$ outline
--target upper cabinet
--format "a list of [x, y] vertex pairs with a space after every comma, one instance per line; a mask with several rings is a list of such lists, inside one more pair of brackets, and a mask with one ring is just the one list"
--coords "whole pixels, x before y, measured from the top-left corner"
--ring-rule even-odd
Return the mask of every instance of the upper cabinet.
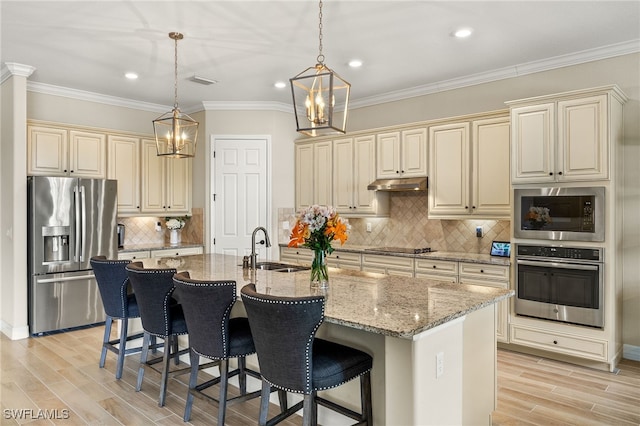
[[416, 128], [377, 134], [377, 179], [392, 178], [427, 177], [427, 141], [426, 128]]
[[613, 136], [618, 134], [621, 121], [621, 106], [626, 99], [616, 86], [599, 89], [587, 90], [510, 102], [512, 127], [512, 180], [513, 184], [560, 182], [598, 180], [608, 180], [610, 176], [610, 144]]
[[295, 192], [296, 212], [305, 209], [315, 204], [324, 205], [331, 205], [333, 196], [332, 179], [333, 158], [332, 157], [332, 144], [330, 140], [317, 143], [309, 142], [295, 144]]
[[176, 159], [157, 156], [156, 140], [142, 139], [142, 169], [141, 188], [142, 200], [141, 213], [147, 213], [173, 215], [186, 214], [190, 213], [191, 207], [191, 159], [187, 158]]
[[338, 139], [333, 141], [333, 205], [339, 213], [348, 216], [388, 215], [388, 194], [375, 192], [367, 189], [368, 185], [376, 179], [376, 140], [374, 135], [366, 135], [353, 138]]
[[28, 162], [27, 171], [28, 175], [69, 176], [92, 178], [105, 178], [107, 162], [106, 141], [107, 137], [105, 133], [87, 131], [70, 127], [29, 124], [27, 129], [28, 137], [28, 144], [27, 148]]
[[295, 198], [296, 212], [307, 208], [314, 204], [314, 176], [313, 178], [314, 151], [313, 142], [297, 143], [295, 146]]
[[117, 179], [118, 207], [118, 214], [123, 214], [140, 213], [141, 206], [140, 201], [140, 139], [136, 137], [109, 135], [108, 140], [108, 179]]
[[510, 211], [509, 154], [509, 116], [481, 118], [470, 121], [457, 121], [436, 125], [429, 127], [429, 202], [428, 217], [441, 219], [445, 218], [458, 219], [462, 218], [495, 219], [508, 218]]

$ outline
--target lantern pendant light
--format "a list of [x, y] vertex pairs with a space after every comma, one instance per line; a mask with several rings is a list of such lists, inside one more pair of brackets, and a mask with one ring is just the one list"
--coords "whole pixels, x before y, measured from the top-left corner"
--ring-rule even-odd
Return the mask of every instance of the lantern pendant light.
[[319, 1], [319, 52], [316, 65], [308, 68], [290, 80], [297, 131], [310, 136], [318, 136], [326, 134], [346, 133], [346, 126], [350, 89], [351, 85], [324, 64], [322, 22], [322, 0]]
[[169, 37], [174, 40], [175, 44], [174, 55], [174, 105], [173, 110], [164, 114], [153, 121], [157, 152], [157, 156], [163, 156], [175, 158], [187, 158], [194, 157], [196, 151], [197, 133], [199, 123], [186, 114], [182, 113], [178, 107], [177, 94], [178, 88], [177, 41], [183, 39], [183, 34], [176, 32], [170, 32]]

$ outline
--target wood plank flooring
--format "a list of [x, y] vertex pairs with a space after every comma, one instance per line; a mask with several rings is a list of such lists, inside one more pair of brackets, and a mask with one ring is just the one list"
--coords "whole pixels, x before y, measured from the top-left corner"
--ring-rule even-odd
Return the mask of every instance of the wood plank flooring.
[[[108, 353], [105, 369], [97, 368], [103, 327], [94, 327], [71, 332], [15, 341], [0, 335], [0, 425], [39, 424], [82, 425], [181, 425], [186, 393], [186, 375], [170, 379], [166, 407], [158, 407], [159, 374], [147, 371], [141, 392], [135, 392], [138, 355], [127, 356], [122, 380], [114, 380], [115, 354]], [[615, 374], [503, 350], [498, 350], [498, 405], [493, 417], [493, 425], [640, 425], [640, 362], [623, 360]], [[229, 407], [226, 423], [231, 426], [256, 424], [259, 399]], [[217, 409], [212, 404], [196, 398], [190, 425], [216, 425]], [[281, 423], [285, 426], [301, 425], [300, 417]], [[273, 414], [279, 409], [272, 405]]]

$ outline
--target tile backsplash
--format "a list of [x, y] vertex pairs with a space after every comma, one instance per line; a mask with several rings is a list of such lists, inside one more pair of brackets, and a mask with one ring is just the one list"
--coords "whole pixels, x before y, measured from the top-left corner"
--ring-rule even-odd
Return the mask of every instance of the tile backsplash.
[[[154, 244], [163, 244], [169, 242], [169, 232], [165, 226], [165, 216], [159, 217], [119, 217], [117, 222], [125, 225], [125, 245]], [[204, 230], [204, 213], [202, 208], [193, 208], [192, 213], [181, 233], [181, 237], [182, 243], [195, 244], [202, 244], [204, 239], [203, 228]], [[161, 226], [161, 231], [156, 231], [155, 227], [159, 221]]]
[[[433, 250], [455, 252], [482, 253], [489, 253], [491, 242], [495, 240], [510, 241], [510, 220], [443, 220], [427, 218], [428, 201], [426, 193], [408, 192], [390, 193], [390, 213], [388, 218], [355, 218], [349, 219], [351, 230], [346, 244], [373, 246], [413, 247], [416, 248], [429, 247]], [[289, 238], [289, 231], [282, 226], [282, 222], [289, 221], [292, 226], [295, 221], [295, 210], [291, 209], [278, 209], [279, 237], [279, 242], [287, 242]], [[484, 235], [480, 238], [476, 237], [476, 226], [482, 226]], [[371, 232], [367, 232], [367, 223], [371, 223]]]

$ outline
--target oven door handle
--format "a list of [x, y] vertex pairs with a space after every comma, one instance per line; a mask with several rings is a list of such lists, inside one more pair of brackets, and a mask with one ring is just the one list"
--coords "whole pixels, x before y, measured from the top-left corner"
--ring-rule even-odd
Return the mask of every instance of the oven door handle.
[[585, 270], [592, 271], [597, 271], [600, 267], [597, 265], [590, 265], [570, 263], [552, 262], [531, 261], [523, 260], [517, 260], [517, 264], [522, 265], [542, 267], [553, 267], [563, 269]]

